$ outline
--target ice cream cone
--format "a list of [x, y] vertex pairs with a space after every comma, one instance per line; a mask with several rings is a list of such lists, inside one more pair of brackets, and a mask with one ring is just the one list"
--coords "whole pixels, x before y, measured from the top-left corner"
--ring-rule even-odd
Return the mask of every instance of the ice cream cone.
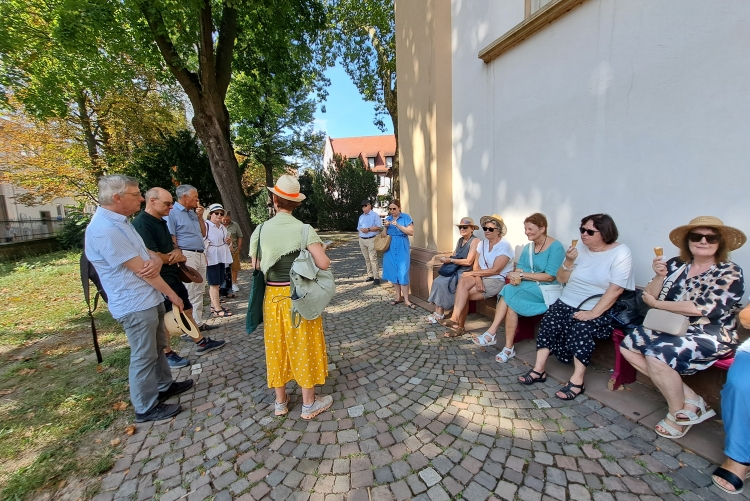
[[573, 239], [572, 242], [572, 247], [576, 247], [578, 242], [578, 239]]

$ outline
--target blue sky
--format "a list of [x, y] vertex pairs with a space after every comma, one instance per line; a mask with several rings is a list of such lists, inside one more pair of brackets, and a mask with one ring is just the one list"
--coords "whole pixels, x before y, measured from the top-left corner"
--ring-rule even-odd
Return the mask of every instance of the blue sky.
[[389, 117], [385, 117], [385, 122], [388, 127], [387, 132], [382, 132], [372, 123], [375, 116], [375, 108], [374, 103], [365, 102], [347, 74], [340, 65], [327, 69], [326, 75], [331, 81], [328, 91], [329, 95], [326, 102], [321, 104], [326, 107], [326, 113], [321, 113], [321, 105], [315, 113], [315, 126], [316, 130], [324, 131], [329, 136], [334, 138], [379, 135], [393, 132], [392, 125]]

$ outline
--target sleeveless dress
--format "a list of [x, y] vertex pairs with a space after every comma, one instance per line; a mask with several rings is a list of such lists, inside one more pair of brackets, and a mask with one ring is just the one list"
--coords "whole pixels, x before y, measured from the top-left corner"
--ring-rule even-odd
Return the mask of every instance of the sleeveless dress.
[[[387, 229], [387, 234], [391, 236], [391, 242], [389, 248], [383, 255], [383, 267], [382, 278], [394, 284], [405, 285], [409, 284], [410, 250], [409, 237], [392, 224]], [[406, 227], [413, 222], [411, 217], [407, 214], [402, 212], [396, 220], [390, 215], [385, 219], [392, 223], [396, 222], [401, 226]]]
[[[540, 287], [535, 281], [524, 280], [518, 285], [506, 285], [498, 295], [503, 297], [510, 308], [519, 315], [527, 317], [545, 313], [547, 309]], [[529, 258], [529, 246], [524, 247], [516, 267], [526, 273], [546, 273], [554, 277], [565, 258], [565, 250], [559, 241], [554, 241], [547, 249], [533, 256], [533, 268]], [[558, 284], [556, 279], [549, 283]], [[533, 242], [529, 244], [533, 252]]]
[[[460, 266], [456, 277], [446, 277], [439, 274], [433, 281], [428, 301], [444, 309], [451, 309], [455, 301], [455, 292], [458, 281], [461, 277], [464, 271], [470, 270], [473, 266]], [[453, 256], [457, 259], [467, 259], [472, 241], [478, 237], [472, 235], [462, 247], [461, 243], [463, 237], [459, 238], [456, 245]]]

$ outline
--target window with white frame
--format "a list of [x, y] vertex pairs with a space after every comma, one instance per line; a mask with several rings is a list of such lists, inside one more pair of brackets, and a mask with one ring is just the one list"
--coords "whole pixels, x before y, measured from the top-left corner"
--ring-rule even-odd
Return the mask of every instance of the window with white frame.
[[393, 157], [391, 156], [387, 156], [386, 159], [386, 166], [389, 170], [390, 169], [393, 167]]
[[375, 158], [373, 157], [368, 157], [368, 166], [370, 170], [374, 170], [375, 166]]

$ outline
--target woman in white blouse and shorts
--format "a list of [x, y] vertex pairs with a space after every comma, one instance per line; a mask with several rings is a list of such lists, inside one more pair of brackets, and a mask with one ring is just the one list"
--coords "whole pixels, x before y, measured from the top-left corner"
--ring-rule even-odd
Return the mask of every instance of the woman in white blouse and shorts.
[[229, 245], [231, 238], [222, 223], [225, 212], [221, 204], [216, 203], [209, 206], [209, 220], [205, 221], [206, 229], [206, 235], [204, 239], [205, 254], [207, 262], [206, 276], [209, 287], [209, 294], [211, 302], [212, 317], [222, 317], [231, 316], [232, 313], [220, 305], [220, 287], [224, 280], [225, 268], [233, 262], [232, 254]]
[[568, 383], [556, 393], [556, 397], [565, 400], [572, 400], [585, 391], [584, 375], [595, 346], [595, 340], [611, 338], [612, 318], [608, 312], [623, 291], [635, 289], [631, 252], [627, 246], [616, 241], [618, 235], [617, 226], [608, 214], [595, 214], [584, 217], [581, 221], [581, 242], [568, 248], [563, 262], [556, 275], [558, 281], [566, 285], [560, 298], [550, 307], [542, 320], [537, 339], [537, 354], [534, 368], [518, 378], [519, 383], [528, 385], [546, 381], [546, 360], [553, 353], [560, 361], [567, 364], [574, 362], [574, 372]]
[[450, 337], [455, 337], [465, 334], [464, 324], [468, 313], [468, 302], [497, 296], [505, 284], [506, 274], [513, 270], [514, 251], [510, 243], [502, 238], [507, 232], [507, 228], [502, 218], [498, 215], [482, 216], [480, 223], [486, 239], [477, 246], [477, 257], [474, 262], [473, 270], [464, 272], [456, 288], [454, 308], [451, 318], [438, 320], [442, 324], [452, 330], [444, 335]]

